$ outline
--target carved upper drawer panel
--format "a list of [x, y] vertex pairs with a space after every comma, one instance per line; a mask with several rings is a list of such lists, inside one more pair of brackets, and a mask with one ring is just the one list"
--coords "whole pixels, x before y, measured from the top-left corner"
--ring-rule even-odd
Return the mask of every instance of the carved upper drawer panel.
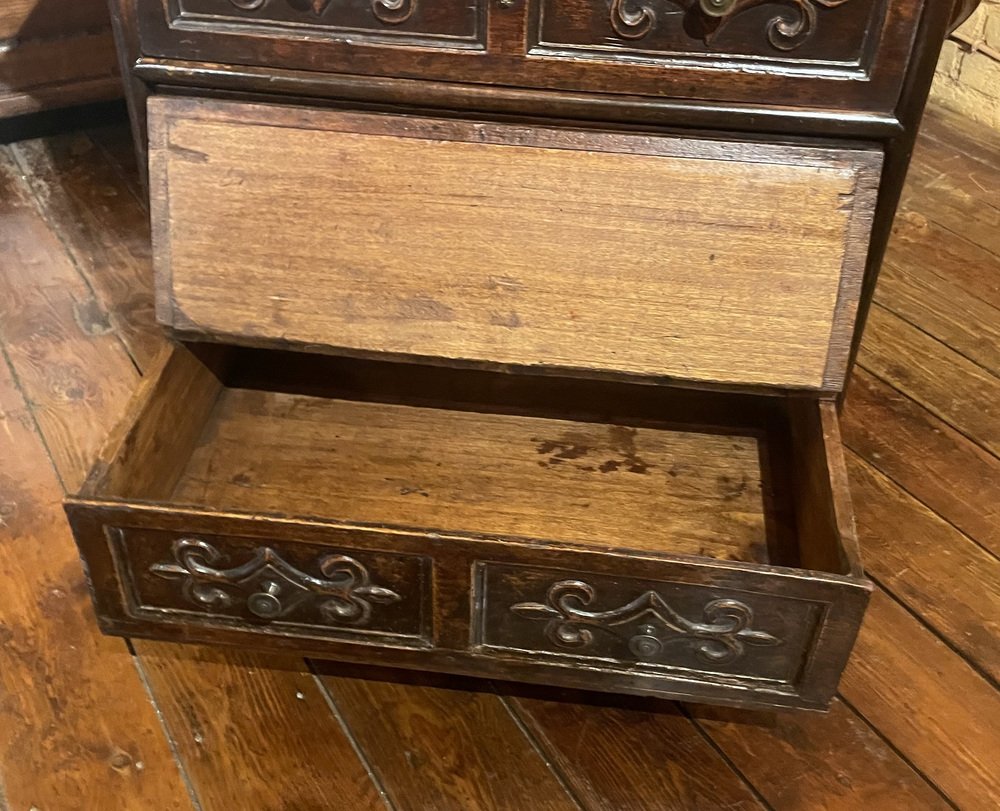
[[174, 25], [233, 31], [242, 30], [332, 39], [356, 37], [361, 41], [467, 48], [481, 46], [480, 8], [476, 2], [459, 3], [442, 0], [175, 0], [173, 12]]
[[611, 0], [602, 3], [591, 0], [537, 0], [533, 11], [534, 53], [607, 59], [627, 56], [634, 59], [715, 61], [746, 60], [783, 63], [787, 69], [802, 68], [813, 70], [821, 64], [836, 69], [866, 70], [884, 22], [885, 3], [874, 0]]
[[[461, 96], [479, 97], [474, 85], [680, 100], [696, 100], [700, 104], [732, 103], [844, 113], [895, 112], [917, 30], [930, 0], [467, 0], [137, 0], [141, 51], [143, 56], [254, 67], [258, 72], [294, 70], [338, 75], [336, 79], [309, 76], [331, 86], [357, 75], [453, 82], [449, 105], [462, 108]], [[214, 87], [221, 72], [215, 68], [202, 79]]]

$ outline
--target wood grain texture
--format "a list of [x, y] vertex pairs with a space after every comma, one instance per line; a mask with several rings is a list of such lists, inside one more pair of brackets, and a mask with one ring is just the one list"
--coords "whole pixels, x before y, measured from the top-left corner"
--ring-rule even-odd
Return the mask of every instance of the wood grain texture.
[[[6, 208], [0, 218], [0, 241], [9, 246], [0, 276], [5, 305], [0, 331], [9, 359], [29, 397], [33, 415], [42, 429], [45, 447], [39, 443], [33, 456], [40, 475], [54, 467], [68, 487], [78, 487], [83, 471], [115, 420], [122, 416], [139, 375], [106, 317], [100, 319], [101, 329], [90, 328], [102, 311], [70, 260], [80, 233], [68, 228], [65, 243], [52, 228], [62, 217], [42, 218], [54, 211], [41, 183], [34, 184], [35, 197], [13, 169], [1, 176], [10, 182], [0, 199]], [[30, 624], [68, 635], [52, 637], [61, 650], [33, 659], [46, 672], [24, 677], [24, 684], [50, 683], [57, 697], [49, 703], [96, 730], [85, 734], [70, 724], [53, 733], [56, 721], [26, 719], [31, 728], [17, 737], [23, 768], [46, 774], [50, 790], [98, 804], [123, 794], [125, 808], [184, 808], [191, 802], [178, 770], [191, 777], [185, 757], [175, 760], [128, 649], [114, 655], [114, 643], [97, 635], [78, 554], [66, 533], [64, 563], [56, 543], [40, 542], [25, 559], [26, 570], [10, 569], [26, 591], [34, 587], [47, 595], [53, 571], [62, 579], [52, 585], [51, 599], [37, 603], [50, 619], [32, 618]], [[323, 746], [338, 727], [301, 729], [295, 722], [303, 716], [295, 676], [277, 670], [260, 686], [259, 703], [250, 674], [266, 667], [255, 653], [237, 657], [226, 666], [228, 654], [218, 653], [215, 675], [224, 674], [244, 687], [239, 699], [247, 702], [236, 715], [223, 715], [217, 691], [206, 699], [220, 728], [275, 767], [268, 782], [248, 780], [240, 758], [201, 759], [196, 763], [199, 787], [243, 784], [239, 802], [281, 808], [274, 796], [312, 797], [320, 782], [336, 791], [341, 775], [346, 796], [364, 796], [348, 759], [333, 777], [318, 763], [296, 757], [311, 733], [319, 736]], [[151, 454], [163, 467], [172, 454], [183, 450], [176, 411], [195, 404], [181, 389], [164, 414], [159, 435], [139, 437], [138, 449]], [[203, 684], [204, 671], [178, 652], [167, 677], [158, 680], [151, 699], [176, 707], [178, 685]], [[233, 794], [195, 797], [202, 811], [232, 809]], [[197, 716], [171, 715], [171, 734], [189, 741]], [[28, 798], [19, 807], [27, 808], [47, 791], [19, 793], [37, 776], [24, 777], [11, 766], [18, 797]], [[113, 786], [89, 776], [93, 786], [66, 783], [109, 767], [100, 759], [109, 758]], [[53, 512], [39, 515], [53, 527], [64, 526], [56, 508], [63, 494], [61, 490], [48, 496]], [[266, 705], [272, 721], [265, 729], [244, 707]], [[146, 464], [126, 487], [155, 478], [156, 465]], [[109, 310], [121, 304], [113, 296], [130, 297], [130, 285], [116, 285], [108, 301]], [[148, 772], [158, 786], [134, 781], [134, 788], [121, 782]], [[117, 736], [121, 743], [116, 747], [90, 735]], [[44, 747], [45, 765], [32, 758], [38, 747]], [[2, 150], [3, 167], [13, 166], [11, 153]], [[51, 770], [52, 760], [70, 763], [65, 770]], [[150, 742], [129, 743], [149, 733], [158, 750]], [[156, 725], [153, 733], [143, 731], [147, 723]], [[55, 799], [48, 806], [59, 809], [62, 800]], [[66, 604], [56, 612], [51, 600]], [[72, 306], [79, 297], [87, 309]], [[72, 384], [52, 385], [69, 377]], [[29, 693], [20, 686], [12, 694]], [[140, 654], [137, 669], [145, 670]]]
[[1000, 378], [994, 375], [877, 304], [872, 310], [868, 328], [868, 336], [859, 355], [859, 361], [865, 368], [968, 436], [975, 436], [985, 448], [995, 455], [1000, 455]]
[[1000, 694], [944, 643], [883, 592], [874, 593], [857, 645], [841, 684], [841, 694], [958, 807], [972, 811], [994, 808], [1000, 793], [1000, 775], [995, 768], [996, 752], [1000, 750]]
[[[224, 391], [171, 500], [222, 509], [334, 517], [344, 521], [539, 538], [604, 548], [611, 546], [650, 551], [671, 551], [744, 561], [766, 561], [767, 551], [759, 437], [663, 430], [339, 400], [235, 389]], [[309, 487], [302, 487], [302, 469], [311, 470]], [[775, 502], [789, 496], [775, 492]]]
[[79, 133], [38, 140], [21, 142], [11, 146], [20, 166], [43, 204], [48, 221], [59, 233], [76, 266], [94, 292], [94, 296], [107, 316], [108, 323], [122, 338], [131, 356], [140, 367], [149, 365], [166, 340], [155, 321], [152, 296], [152, 265], [147, 214], [137, 204], [127, 178], [97, 152], [99, 148], [88, 135]]
[[819, 807], [827, 811], [852, 811], [867, 806], [882, 811], [914, 809], [948, 809], [949, 805], [912, 767], [896, 755], [876, 731], [839, 700], [834, 702], [828, 715], [820, 716], [785, 713], [752, 713], [700, 706], [691, 708], [692, 715], [714, 742], [757, 789], [774, 811], [810, 811]]
[[765, 808], [745, 782], [725, 765], [725, 761], [688, 718], [669, 702], [606, 699], [606, 703], [596, 703], [586, 694], [549, 692], [539, 697], [512, 696], [506, 700], [552, 758], [584, 808], [620, 811], [714, 811], [721, 808], [743, 811]]
[[6, 1], [0, 9], [0, 39], [5, 46], [0, 57], [0, 119], [60, 107], [114, 99], [123, 94], [106, 6], [99, 0], [68, 4], [69, 11], [60, 4], [59, 10], [51, 10], [45, 0], [32, 0], [16, 9]]
[[1000, 653], [996, 641], [1000, 634], [1000, 561], [933, 513], [853, 454], [849, 454], [848, 461], [860, 531], [866, 540], [868, 572], [956, 647], [985, 672], [1000, 682]]
[[[0, 334], [24, 387], [62, 479], [73, 490], [82, 482], [99, 446], [130, 398], [135, 379], [132, 364], [107, 322], [107, 315], [77, 272], [58, 237], [40, 215], [31, 191], [20, 180], [20, 169], [7, 148], [0, 151], [0, 198], [4, 225], [0, 250], [4, 258], [4, 272], [0, 278]], [[83, 434], [79, 429], [83, 424], [91, 428]]]
[[335, 799], [339, 807], [353, 811], [369, 811], [386, 807], [341, 725], [330, 711], [324, 694], [300, 657], [262, 655], [145, 641], [135, 643], [157, 705], [203, 809], [229, 809], [251, 803], [261, 809], [324, 809]]
[[1000, 374], [1000, 310], [972, 295], [929, 270], [926, 265], [901, 269], [887, 261], [881, 275], [876, 300], [888, 309], [957, 352], [995, 375]]
[[836, 389], [843, 381], [879, 165], [877, 152], [784, 147], [473, 124], [154, 97], [150, 103], [158, 317], [184, 330], [462, 360], [611, 371], [717, 382]]
[[[83, 798], [117, 798], [119, 809], [183, 809], [192, 807], [181, 777], [127, 648], [97, 633], [77, 550], [61, 517], [59, 505], [64, 492], [48, 454], [51, 450], [64, 479], [72, 483], [80, 470], [79, 463], [97, 438], [81, 436], [79, 418], [91, 424], [93, 434], [102, 434], [104, 397], [115, 392], [113, 381], [99, 393], [86, 375], [114, 374], [119, 359], [103, 337], [89, 334], [73, 320], [72, 296], [81, 292], [14, 170], [9, 151], [0, 148], [0, 271], [0, 294], [5, 304], [0, 317], [0, 336], [4, 344], [0, 367], [0, 579], [4, 583], [0, 609], [0, 728], [0, 770], [5, 797], [11, 808], [59, 808]], [[48, 429], [47, 444], [35, 431], [36, 422]], [[33, 407], [15, 385], [14, 368]]]
[[996, 255], [968, 240], [962, 233], [949, 230], [924, 214], [918, 209], [902, 209], [895, 221], [892, 240], [887, 255], [888, 261], [907, 273], [914, 267], [937, 274], [961, 290], [996, 308], [1000, 308], [1000, 277], [995, 271]]
[[[705, 16], [697, 5], [660, 10], [657, 31], [639, 41], [616, 34], [606, 8], [564, 0], [543, 12], [541, 3], [489, 8], [486, 48], [443, 47], [441, 39], [418, 37], [423, 13], [442, 15], [440, 8], [419, 6], [403, 27], [377, 26], [370, 15], [346, 39], [331, 23], [352, 10], [326, 8], [327, 13], [306, 15], [304, 7], [293, 2], [299, 26], [267, 24], [268, 18], [284, 16], [276, 3], [239, 11], [219, 0], [186, 3], [185, 9], [203, 12], [195, 25], [173, 22], [163, 0], [139, 0], [137, 17], [145, 54], [229, 66], [264, 66], [271, 70], [296, 69], [316, 75], [351, 74], [464, 85], [450, 88], [451, 109], [467, 109], [476, 103], [469, 87], [559, 90], [570, 96], [618, 96], [639, 114], [673, 101], [695, 106], [745, 112], [743, 119], [753, 121], [759, 108], [785, 113], [785, 121], [818, 116], [829, 120], [875, 114], [892, 115], [914, 69], [910, 58], [915, 39], [931, 53], [916, 64], [935, 59], [952, 12], [950, 4], [888, 0], [842, 4], [839, 8], [788, 10], [786, 19], [816, 32], [809, 43], [788, 53], [768, 43], [768, 15], [740, 5], [716, 44], [705, 43]], [[576, 38], [538, 31], [545, 23], [584, 29]], [[552, 114], [542, 105], [536, 105], [533, 114]], [[652, 20], [635, 11], [639, 26]], [[311, 36], [296, 36], [303, 22]], [[604, 120], [614, 120], [623, 114], [620, 110]], [[486, 3], [474, 4], [486, 12]]]
[[924, 504], [996, 555], [1000, 555], [1000, 500], [996, 497], [1000, 475], [1000, 460], [908, 397], [862, 369], [857, 369], [854, 375], [843, 413], [843, 428], [846, 445]]
[[324, 666], [323, 683], [375, 769], [394, 807], [402, 809], [434, 809], [438, 811], [461, 811], [479, 809], [521, 811], [528, 796], [532, 808], [541, 811], [571, 811], [579, 807], [525, 736], [504, 705], [491, 692], [480, 692], [481, 684], [458, 681], [442, 688], [433, 684], [404, 684], [336, 675], [340, 667]]

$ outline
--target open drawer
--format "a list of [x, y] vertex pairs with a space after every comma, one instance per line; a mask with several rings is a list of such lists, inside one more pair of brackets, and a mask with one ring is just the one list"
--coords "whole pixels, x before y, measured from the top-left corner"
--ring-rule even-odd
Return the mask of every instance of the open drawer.
[[834, 693], [871, 591], [859, 564], [835, 409], [828, 401], [512, 375], [213, 345], [177, 346], [159, 359], [68, 512], [87, 568], [101, 625], [107, 633], [290, 650], [321, 657], [552, 684], [743, 705], [824, 708]]

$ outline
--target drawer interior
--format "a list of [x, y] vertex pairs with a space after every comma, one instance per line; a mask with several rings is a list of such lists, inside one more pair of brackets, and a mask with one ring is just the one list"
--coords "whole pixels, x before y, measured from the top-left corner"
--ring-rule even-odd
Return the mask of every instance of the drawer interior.
[[833, 404], [821, 401], [543, 377], [527, 379], [506, 374], [214, 345], [176, 347], [146, 381], [125, 422], [94, 469], [79, 497], [108, 501], [163, 504], [245, 514], [307, 517], [353, 524], [424, 529], [467, 536], [508, 537], [601, 550], [691, 556], [855, 575], [859, 573]]

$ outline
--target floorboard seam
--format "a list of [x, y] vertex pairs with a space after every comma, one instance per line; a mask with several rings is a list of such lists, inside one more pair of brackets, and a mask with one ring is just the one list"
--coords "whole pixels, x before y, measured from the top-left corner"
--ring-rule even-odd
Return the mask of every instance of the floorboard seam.
[[169, 727], [166, 719], [155, 699], [153, 690], [140, 656], [136, 651], [130, 639], [124, 639], [135, 669], [153, 708], [155, 714], [160, 723], [163, 734], [175, 762], [192, 804], [194, 811], [204, 811], [193, 783], [184, 767], [184, 763], [174, 737]]
[[398, 807], [389, 794], [382, 779], [378, 774], [370, 760], [350, 728], [345, 718], [338, 707], [334, 698], [317, 672], [312, 660], [305, 659], [304, 664], [325, 701], [329, 710], [343, 731], [347, 739], [384, 804], [389, 811], [398, 811]]
[[838, 692], [838, 699], [867, 727], [904, 763], [937, 794], [941, 797], [944, 802], [956, 811], [962, 811], [961, 807], [956, 804], [945, 792], [918, 767], [850, 701]]
[[[950, 344], [942, 338], [934, 334], [905, 314], [894, 308], [890, 300], [885, 300], [877, 292], [872, 302], [881, 307], [926, 336], [939, 343], [965, 360], [991, 376], [1000, 380], [1000, 372], [984, 365], [958, 348]], [[1000, 310], [997, 315], [1000, 316]]]
[[550, 754], [547, 747], [543, 746], [537, 735], [531, 729], [511, 703], [509, 697], [501, 694], [496, 684], [490, 681], [490, 687], [515, 724], [552, 774], [557, 780], [573, 803], [580, 809], [589, 809], [589, 805], [584, 802], [573, 788], [568, 778]]
[[22, 384], [16, 368], [10, 356], [6, 340], [1, 328], [0, 331], [0, 352], [12, 378], [15, 388], [25, 405], [25, 409], [31, 420], [32, 429], [38, 438], [44, 450], [45, 456], [64, 495], [68, 492], [67, 487], [57, 464], [51, 448], [38, 421], [34, 404], [27, 394]]
[[874, 460], [866, 456], [850, 443], [845, 441], [843, 445], [849, 453], [887, 479], [901, 491], [928, 510], [935, 516], [965, 538], [972, 545], [986, 554], [992, 559], [1000, 561], [1000, 556], [995, 551], [978, 540], [951, 520], [911, 491], [891, 474], [885, 470]]
[[[94, 303], [107, 318], [109, 324], [113, 323], [112, 313], [105, 308], [88, 275], [84, 270], [58, 224], [50, 216], [46, 206], [32, 179], [33, 175], [16, 148], [10, 148], [10, 154], [23, 179], [37, 213], [50, 232], [56, 236], [69, 262], [85, 286]], [[137, 372], [142, 376], [142, 369], [118, 327], [114, 326], [113, 332], [117, 341], [122, 347], [127, 357]]]
[[863, 363], [859, 361], [858, 366], [900, 394], [907, 397], [916, 403], [995, 459], [1000, 462], [1000, 455], [950, 421], [947, 417], [939, 414], [919, 400], [912, 396], [907, 392]]
[[[997, 256], [996, 252], [991, 248], [975, 240], [964, 234], [958, 232], [936, 218], [910, 205], [908, 200], [901, 200], [899, 211], [905, 211], [916, 212], [940, 228], [948, 234], [950, 238], [959, 239], [995, 257]], [[922, 194], [927, 194], [926, 190], [921, 190]]]
[[916, 620], [919, 624], [942, 642], [949, 650], [955, 654], [972, 670], [978, 675], [994, 690], [1000, 692], [1000, 682], [967, 654], [955, 646], [948, 638], [918, 612], [900, 597], [880, 578], [866, 571], [867, 575], [879, 588], [885, 594]]
[[748, 788], [758, 802], [769, 811], [775, 811], [773, 806], [747, 776], [712, 737], [696, 718], [691, 714], [687, 706], [679, 702], [677, 706], [682, 714], [691, 722], [695, 729], [707, 743]]

